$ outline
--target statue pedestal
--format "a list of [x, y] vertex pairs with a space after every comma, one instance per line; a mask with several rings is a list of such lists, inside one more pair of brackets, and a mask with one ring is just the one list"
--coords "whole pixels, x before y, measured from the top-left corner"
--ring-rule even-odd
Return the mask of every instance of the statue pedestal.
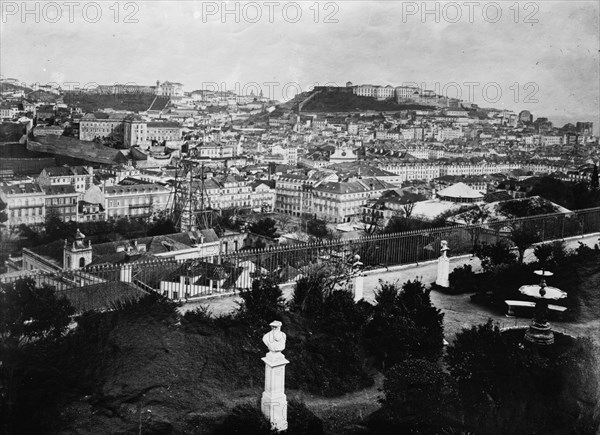
[[285, 383], [285, 367], [289, 362], [281, 352], [269, 352], [266, 356], [261, 359], [265, 362], [265, 389], [262, 395], [261, 402], [261, 409], [266, 418], [270, 421], [272, 428], [278, 431], [283, 431], [287, 429], [287, 399], [284, 393]]
[[449, 286], [449, 271], [450, 261], [445, 252], [444, 252], [442, 256], [438, 259], [437, 278], [436, 283], [438, 286], [448, 288]]
[[541, 323], [534, 320], [531, 325], [528, 329], [525, 334], [525, 339], [530, 342], [535, 344], [542, 345], [549, 345], [554, 343], [554, 335], [548, 322], [543, 322]]
[[357, 302], [363, 299], [364, 295], [364, 276], [361, 275], [363, 274], [359, 274], [354, 277], [353, 278], [353, 285], [354, 301]]

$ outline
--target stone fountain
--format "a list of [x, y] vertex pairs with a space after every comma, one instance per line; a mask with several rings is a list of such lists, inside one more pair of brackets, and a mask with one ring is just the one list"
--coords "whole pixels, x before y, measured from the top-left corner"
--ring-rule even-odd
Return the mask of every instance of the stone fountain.
[[557, 300], [565, 298], [567, 294], [558, 288], [547, 286], [545, 278], [553, 275], [553, 273], [543, 270], [537, 270], [533, 273], [541, 277], [541, 281], [539, 285], [525, 285], [520, 287], [519, 290], [522, 294], [532, 297], [536, 299], [535, 314], [530, 326], [525, 334], [525, 339], [532, 343], [540, 345], [549, 345], [554, 343], [554, 335], [547, 318], [549, 300]]

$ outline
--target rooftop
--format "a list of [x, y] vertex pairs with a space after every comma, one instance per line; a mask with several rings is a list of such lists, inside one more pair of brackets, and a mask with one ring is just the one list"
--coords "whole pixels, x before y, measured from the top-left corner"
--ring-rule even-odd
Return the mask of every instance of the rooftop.
[[438, 196], [442, 197], [453, 198], [483, 199], [483, 195], [479, 192], [476, 191], [464, 183], [460, 182], [446, 188], [438, 192]]

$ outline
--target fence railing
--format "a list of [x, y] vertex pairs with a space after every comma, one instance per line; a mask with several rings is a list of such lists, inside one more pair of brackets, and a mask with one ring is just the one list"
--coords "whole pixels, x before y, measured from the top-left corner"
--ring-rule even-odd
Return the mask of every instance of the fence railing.
[[[61, 290], [103, 283], [108, 286], [113, 282], [125, 283], [145, 292], [154, 291], [176, 300], [192, 299], [203, 296], [234, 292], [250, 287], [255, 277], [266, 272], [277, 273], [282, 282], [293, 282], [305, 272], [307, 267], [318, 262], [353, 262], [358, 254], [366, 270], [430, 261], [439, 257], [441, 240], [446, 240], [450, 248], [449, 257], [471, 254], [477, 244], [493, 244], [501, 240], [510, 241], [511, 232], [516, 229], [537, 233], [540, 243], [600, 232], [600, 207], [573, 212], [541, 215], [517, 219], [503, 220], [474, 225], [458, 225], [392, 234], [382, 234], [345, 240], [331, 240], [320, 242], [283, 246], [259, 250], [246, 250], [205, 258], [181, 260], [163, 259], [119, 265], [90, 266], [83, 270], [32, 273], [37, 282], [50, 284]], [[10, 282], [12, 278], [4, 277], [3, 282]]]

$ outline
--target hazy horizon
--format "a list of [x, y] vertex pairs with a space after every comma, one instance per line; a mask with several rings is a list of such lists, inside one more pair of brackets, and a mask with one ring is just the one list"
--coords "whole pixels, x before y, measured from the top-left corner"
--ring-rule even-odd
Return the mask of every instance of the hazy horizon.
[[[600, 125], [600, 58], [599, 3], [594, 1], [497, 3], [483, 2], [471, 10], [459, 1], [456, 9], [443, 2], [363, 2], [359, 1], [310, 3], [283, 2], [271, 9], [268, 2], [160, 2], [96, 3], [100, 9], [86, 2], [69, 12], [63, 2], [60, 18], [52, 7], [34, 2], [26, 3], [30, 15], [23, 15], [22, 2], [3, 2], [0, 59], [0, 71], [4, 77], [14, 77], [29, 83], [57, 83], [64, 87], [94, 83], [101, 84], [130, 83], [154, 85], [157, 80], [182, 82], [186, 91], [215, 86], [239, 91], [259, 88], [276, 100], [284, 100], [317, 84], [331, 83], [344, 86], [346, 82], [400, 85], [411, 83], [487, 107], [518, 111], [529, 110], [537, 117], [545, 117], [557, 122], [593, 121], [597, 132]], [[223, 4], [231, 13], [222, 16]], [[421, 15], [423, 4], [430, 14]]]

